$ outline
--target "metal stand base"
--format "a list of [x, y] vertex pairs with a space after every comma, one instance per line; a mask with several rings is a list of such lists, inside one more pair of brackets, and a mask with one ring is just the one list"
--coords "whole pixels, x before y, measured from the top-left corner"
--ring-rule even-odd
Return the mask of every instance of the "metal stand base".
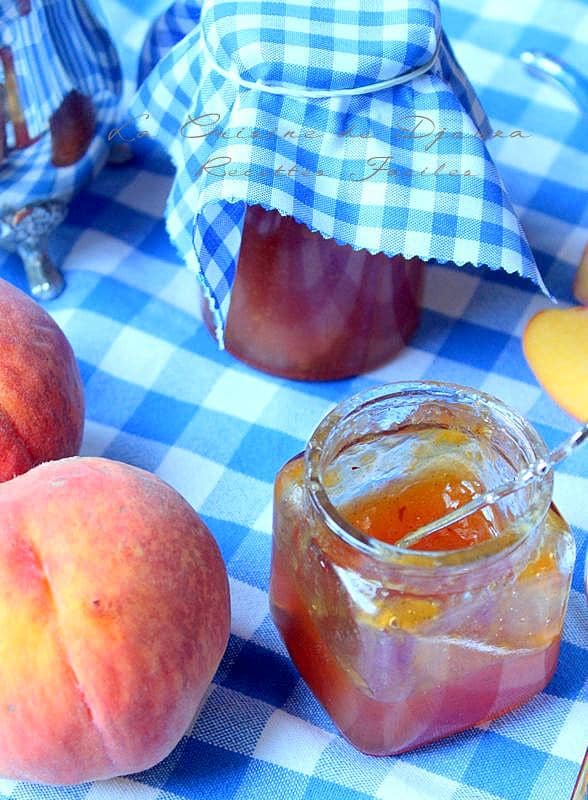
[[0, 217], [0, 246], [12, 251], [16, 251], [22, 260], [26, 273], [31, 293], [36, 299], [44, 301], [54, 299], [62, 292], [65, 284], [63, 277], [50, 259], [47, 251], [49, 236], [65, 218], [67, 210], [66, 204], [60, 201], [49, 201], [41, 204], [26, 207], [16, 212]]

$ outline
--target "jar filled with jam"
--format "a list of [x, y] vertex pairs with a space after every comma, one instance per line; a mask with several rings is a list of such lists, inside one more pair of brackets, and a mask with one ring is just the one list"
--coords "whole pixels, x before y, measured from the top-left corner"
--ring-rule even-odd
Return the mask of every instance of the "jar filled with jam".
[[286, 463], [276, 478], [272, 568], [270, 598], [273, 618], [297, 668], [341, 732], [359, 751], [380, 756], [402, 752], [492, 719], [520, 705], [544, 688], [555, 670], [575, 553], [573, 535], [552, 502], [553, 479], [550, 475], [452, 525], [440, 528], [408, 549], [395, 544], [406, 535], [434, 521], [509, 478], [527, 464], [548, 454], [543, 442], [525, 420], [490, 395], [448, 384], [407, 383], [375, 389], [344, 402], [328, 415], [314, 433], [305, 452]]
[[443, 31], [439, 0], [359, 0], [342, 5], [340, 0], [270, 2], [254, 0], [238, 4], [209, 0], [192, 8], [193, 30], [166, 55], [162, 54], [177, 35], [174, 20], [185, 27], [185, 9], [172, 9], [154, 30], [143, 56], [143, 74], [153, 67], [129, 110], [142, 130], [169, 151], [177, 170], [166, 212], [168, 232], [190, 269], [197, 274], [205, 299], [204, 319], [220, 346], [250, 365], [277, 376], [309, 381], [345, 378], [378, 368], [394, 357], [410, 338], [418, 323], [424, 267], [429, 262], [501, 269], [528, 277], [545, 289], [525, 236], [485, 143], [493, 130]]
[[[391, 258], [383, 253], [373, 255], [326, 238], [291, 217], [256, 206], [249, 206], [246, 213], [241, 247], [224, 338], [225, 347], [232, 355], [258, 369], [275, 375], [298, 380], [331, 380], [350, 377], [376, 368], [393, 358], [408, 342], [418, 325], [425, 266], [420, 259]], [[204, 316], [211, 333], [214, 327], [208, 304], [203, 303]]]

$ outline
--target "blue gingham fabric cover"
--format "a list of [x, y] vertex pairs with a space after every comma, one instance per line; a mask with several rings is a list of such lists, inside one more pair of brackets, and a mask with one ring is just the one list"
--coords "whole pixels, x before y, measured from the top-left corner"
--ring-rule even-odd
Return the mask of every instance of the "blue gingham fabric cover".
[[178, 0], [154, 21], [146, 37], [139, 61], [138, 76], [138, 84], [142, 84], [150, 72], [175, 45], [191, 32], [199, 21], [201, 8], [199, 0]]
[[[163, 214], [174, 171], [156, 152], [148, 151], [128, 165], [106, 168], [79, 196], [53, 242], [53, 254], [64, 266], [68, 290], [46, 307], [72, 341], [85, 383], [88, 415], [82, 453], [118, 459], [153, 471], [181, 491], [203, 517], [219, 543], [229, 573], [233, 606], [230, 644], [201, 709], [181, 743], [160, 765], [142, 774], [73, 788], [51, 788], [0, 780], [0, 797], [12, 800], [494, 800], [568, 800], [588, 741], [588, 611], [582, 576], [588, 541], [588, 453], [583, 450], [557, 469], [555, 501], [574, 528], [578, 552], [557, 672], [545, 690], [528, 704], [491, 723], [395, 758], [372, 758], [358, 754], [339, 737], [293, 667], [269, 617], [267, 597], [271, 541], [272, 482], [278, 468], [303, 447], [310, 433], [334, 404], [353, 393], [387, 381], [421, 379], [456, 381], [493, 393], [527, 416], [551, 447], [573, 431], [575, 423], [541, 392], [522, 355], [520, 335], [529, 316], [550, 303], [530, 283], [502, 273], [429, 265], [421, 326], [408, 347], [385, 368], [356, 379], [324, 384], [301, 384], [257, 373], [220, 351], [199, 319], [196, 286], [167, 239]], [[444, 25], [497, 130], [521, 129], [531, 137], [525, 141], [496, 138], [490, 145], [547, 285], [563, 305], [570, 303], [573, 275], [588, 237], [588, 146], [585, 124], [571, 99], [529, 78], [516, 59], [521, 50], [536, 47], [556, 53], [588, 74], [588, 7], [578, 0], [492, 1], [481, 6], [468, 0], [444, 0]], [[0, 275], [25, 289], [25, 276], [17, 257], [0, 252]], [[128, 18], [133, 31], [141, 26], [134, 0], [109, 0], [118, 19]]]
[[[198, 25], [152, 70], [132, 106], [140, 128], [159, 140], [171, 155], [178, 171], [167, 210], [168, 230], [184, 259], [199, 277], [215, 317], [221, 342], [240, 248], [246, 205], [260, 205], [297, 219], [324, 236], [371, 252], [503, 269], [532, 279], [542, 286], [530, 248], [483, 139], [491, 133], [487, 119], [442, 30], [438, 0], [375, 0], [371, 3], [339, 5], [338, 0], [206, 0]], [[344, 92], [407, 75], [433, 60], [431, 68], [420, 77], [396, 86], [356, 95], [305, 97], [299, 93]], [[257, 85], [283, 88], [284, 94], [270, 93]]]
[[[39, 140], [23, 150], [11, 150], [0, 164], [0, 215], [18, 210], [26, 205], [52, 199], [69, 200], [76, 189], [95, 175], [105, 162], [109, 152], [108, 133], [118, 118], [122, 81], [118, 58], [110, 39], [83, 0], [32, 0], [30, 14], [18, 15], [16, 0], [0, 0], [0, 47], [9, 47], [13, 57], [20, 102], [30, 138]], [[92, 99], [95, 111], [96, 127], [93, 141], [84, 156], [70, 167], [55, 167], [51, 162], [51, 142], [49, 132], [49, 120], [67, 94], [75, 88]], [[7, 128], [7, 141], [9, 148], [15, 143], [11, 124]], [[0, 83], [6, 82], [0, 63]]]
[[[111, 34], [114, 40], [123, 76], [123, 97], [120, 108], [125, 112], [137, 89], [137, 77], [141, 60], [141, 49], [152, 27], [170, 9], [170, 0], [130, 0], [87, 0], [89, 7], [100, 22]], [[170, 20], [169, 31], [174, 30], [178, 26]], [[182, 4], [189, 5], [191, 0], [180, 0]], [[164, 38], [163, 25], [160, 29]], [[173, 17], [178, 18], [178, 14], [174, 13]]]

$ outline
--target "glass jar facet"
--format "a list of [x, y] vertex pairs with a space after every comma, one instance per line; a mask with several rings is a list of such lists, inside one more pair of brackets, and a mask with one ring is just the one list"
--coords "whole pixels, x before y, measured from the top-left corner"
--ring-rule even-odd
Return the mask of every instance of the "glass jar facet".
[[551, 503], [552, 481], [548, 478], [494, 508], [493, 521], [499, 535], [481, 544], [448, 552], [407, 551], [371, 538], [348, 524], [342, 511], [348, 499], [391, 485], [399, 487], [440, 463], [474, 466], [485, 484], [516, 472], [525, 462], [545, 454], [544, 444], [524, 421], [497, 401], [477, 392], [436, 384], [407, 384], [379, 389], [342, 404], [319, 426], [306, 451], [283, 466], [276, 480], [270, 601], [273, 618], [299, 671], [344, 736], [362, 752], [381, 755], [401, 752], [494, 718], [523, 703], [546, 685], [555, 669], [574, 558], [574, 543], [569, 529]]

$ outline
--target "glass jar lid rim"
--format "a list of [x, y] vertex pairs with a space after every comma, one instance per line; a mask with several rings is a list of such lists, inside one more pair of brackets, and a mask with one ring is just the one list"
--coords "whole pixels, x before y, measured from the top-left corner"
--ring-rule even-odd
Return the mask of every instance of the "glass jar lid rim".
[[[326, 415], [312, 434], [305, 452], [305, 479], [312, 503], [331, 531], [348, 544], [365, 554], [386, 562], [401, 563], [416, 567], [446, 567], [453, 571], [460, 566], [464, 571], [484, 560], [498, 560], [509, 554], [528, 538], [521, 534], [511, 544], [503, 545], [498, 538], [462, 549], [449, 551], [429, 551], [405, 549], [372, 537], [355, 527], [343, 518], [331, 500], [322, 480], [323, 457], [328, 440], [341, 430], [352, 416], [362, 410], [383, 402], [412, 395], [428, 399], [441, 398], [453, 395], [455, 400], [470, 404], [475, 403], [494, 409], [524, 432], [528, 443], [537, 457], [545, 457], [548, 453], [548, 448], [537, 432], [523, 416], [496, 397], [474, 388], [448, 382], [430, 381], [408, 381], [381, 385], [353, 395], [341, 402]], [[552, 495], [553, 475], [549, 474], [541, 485], [547, 486], [546, 501], [533, 524], [538, 525], [546, 515]], [[535, 526], [530, 524], [529, 532]]]

